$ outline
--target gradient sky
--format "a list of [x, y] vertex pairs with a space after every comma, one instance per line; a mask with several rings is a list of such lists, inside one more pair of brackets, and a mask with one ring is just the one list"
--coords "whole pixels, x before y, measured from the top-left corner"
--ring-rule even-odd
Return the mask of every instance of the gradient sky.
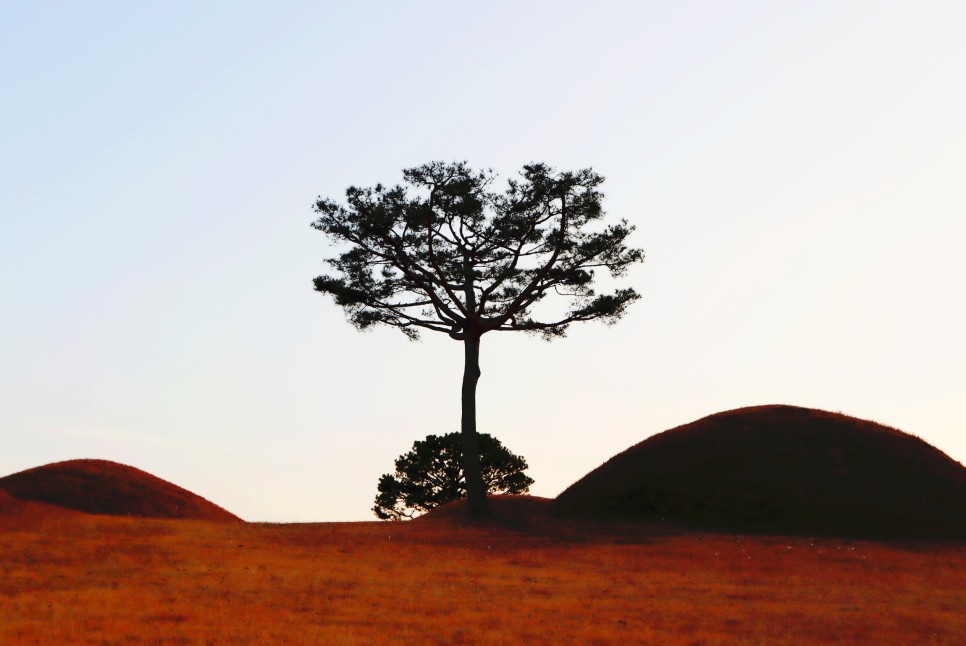
[[370, 520], [377, 480], [417, 438], [458, 430], [462, 347], [441, 334], [413, 344], [392, 328], [361, 334], [311, 285], [330, 249], [323, 235], [309, 228], [316, 195], [341, 198], [346, 186], [398, 182], [403, 169], [434, 160], [461, 160], [511, 176], [531, 160], [566, 169], [592, 167], [604, 176], [605, 210], [638, 226], [632, 240], [648, 258], [625, 279], [644, 296], [617, 327], [587, 324], [551, 344], [526, 335], [488, 335], [482, 340], [479, 426], [528, 459], [536, 495], [554, 496], [598, 464], [650, 435], [721, 410], [779, 402], [837, 411], [899, 427], [966, 463], [966, 262], [966, 2], [600, 2], [357, 2], [5, 3], [0, 11], [0, 438], [0, 475], [59, 460], [94, 456], [130, 464], [198, 493], [251, 521]]

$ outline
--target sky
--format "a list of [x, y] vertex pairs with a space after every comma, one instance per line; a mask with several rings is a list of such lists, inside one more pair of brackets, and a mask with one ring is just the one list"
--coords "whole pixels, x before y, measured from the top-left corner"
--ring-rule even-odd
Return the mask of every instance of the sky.
[[459, 430], [462, 347], [440, 333], [412, 343], [391, 327], [360, 334], [331, 300], [311, 288], [333, 248], [310, 225], [317, 196], [341, 199], [347, 187], [399, 183], [402, 170], [436, 160], [462, 160], [512, 178], [530, 161], [601, 173], [607, 217], [636, 225], [631, 241], [647, 258], [621, 281], [643, 295], [618, 325], [584, 324], [553, 343], [523, 334], [489, 334], [482, 339], [477, 423], [529, 462], [533, 494], [552, 497], [614, 455], [652, 435], [723, 410], [777, 402], [837, 411], [901, 428], [966, 464], [966, 265], [966, 2], [553, 2], [233, 2], [3, 2], [0, 16], [0, 476], [59, 460], [96, 457], [125, 463], [169, 480], [253, 521], [369, 521], [378, 480], [417, 439]]

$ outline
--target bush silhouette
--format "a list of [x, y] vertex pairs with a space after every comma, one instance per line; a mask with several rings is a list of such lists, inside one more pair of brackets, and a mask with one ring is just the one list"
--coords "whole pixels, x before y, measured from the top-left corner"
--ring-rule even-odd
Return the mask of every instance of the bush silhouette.
[[[385, 474], [380, 479], [373, 513], [382, 520], [400, 520], [410, 518], [450, 502], [466, 497], [466, 484], [462, 466], [461, 433], [455, 432], [441, 436], [430, 435], [424, 440], [414, 442], [413, 449], [395, 460], [395, 474]], [[524, 472], [528, 465], [525, 459], [512, 453], [497, 439], [488, 434], [479, 433], [481, 473], [488, 494], [525, 494], [533, 482]]]

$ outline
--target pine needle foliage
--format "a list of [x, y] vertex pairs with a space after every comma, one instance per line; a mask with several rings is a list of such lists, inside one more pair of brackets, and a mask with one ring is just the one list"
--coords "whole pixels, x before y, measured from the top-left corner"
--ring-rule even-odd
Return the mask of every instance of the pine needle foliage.
[[[492, 331], [524, 331], [552, 338], [564, 335], [570, 323], [593, 320], [614, 323], [640, 295], [629, 287], [598, 295], [593, 286], [597, 271], [605, 269], [613, 276], [622, 276], [627, 268], [643, 259], [643, 251], [629, 247], [625, 241], [634, 229], [626, 220], [595, 228], [604, 216], [600, 186], [604, 179], [591, 169], [561, 173], [540, 162], [524, 166], [519, 178], [508, 179], [506, 191], [493, 192], [493, 171], [474, 171], [464, 163], [435, 162], [403, 171], [404, 185], [347, 188], [345, 204], [319, 197], [314, 206], [319, 216], [312, 226], [346, 249], [326, 262], [335, 272], [314, 279], [315, 290], [332, 295], [351, 323], [362, 331], [378, 324], [392, 325], [414, 340], [423, 329], [446, 333], [458, 340]], [[562, 315], [538, 321], [533, 309], [550, 295], [567, 299], [569, 306]]]

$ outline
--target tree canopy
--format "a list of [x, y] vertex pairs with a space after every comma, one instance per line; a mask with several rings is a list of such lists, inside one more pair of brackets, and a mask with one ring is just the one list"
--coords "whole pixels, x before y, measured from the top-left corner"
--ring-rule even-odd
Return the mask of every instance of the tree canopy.
[[[624, 219], [594, 231], [588, 226], [602, 219], [600, 176], [590, 169], [560, 173], [543, 164], [525, 165], [519, 179], [509, 178], [505, 192], [493, 192], [494, 173], [472, 170], [463, 162], [450, 164], [436, 162], [402, 172], [407, 186], [348, 187], [345, 205], [320, 197], [314, 206], [320, 217], [312, 225], [337, 242], [349, 243], [346, 251], [326, 261], [338, 273], [315, 278], [315, 290], [331, 294], [359, 330], [378, 324], [394, 326], [413, 339], [421, 329], [443, 332], [458, 340], [492, 331], [526, 331], [549, 337], [562, 336], [571, 323], [594, 319], [615, 322], [639, 296], [631, 287], [600, 295], [592, 288], [596, 270], [605, 268], [615, 277], [643, 258], [643, 251], [626, 246], [626, 239], [633, 229]], [[571, 306], [561, 315], [544, 321], [534, 318], [534, 307], [550, 294], [566, 297]]]
[[[373, 513], [382, 520], [400, 520], [411, 518], [448, 502], [466, 497], [467, 491], [462, 462], [461, 433], [453, 432], [442, 436], [430, 435], [424, 440], [415, 442], [412, 449], [395, 460], [395, 474], [385, 474], [380, 478]], [[523, 472], [529, 467], [525, 459], [512, 453], [497, 439], [487, 433], [479, 433], [481, 473], [488, 494], [525, 494], [534, 481]]]

